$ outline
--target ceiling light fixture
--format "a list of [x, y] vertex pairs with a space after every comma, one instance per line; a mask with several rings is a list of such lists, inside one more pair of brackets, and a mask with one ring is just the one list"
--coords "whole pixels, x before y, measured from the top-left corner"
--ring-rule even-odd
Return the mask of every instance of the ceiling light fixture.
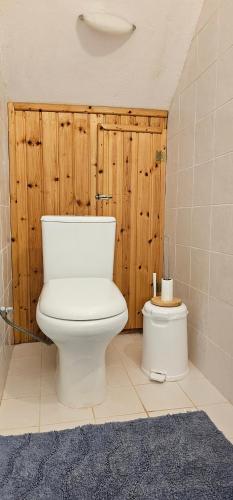
[[90, 14], [83, 14], [79, 15], [79, 20], [83, 21], [90, 27], [95, 30], [106, 33], [117, 35], [121, 35], [126, 34], [132, 32], [136, 29], [135, 25], [122, 18], [113, 15], [102, 13], [92, 13]]

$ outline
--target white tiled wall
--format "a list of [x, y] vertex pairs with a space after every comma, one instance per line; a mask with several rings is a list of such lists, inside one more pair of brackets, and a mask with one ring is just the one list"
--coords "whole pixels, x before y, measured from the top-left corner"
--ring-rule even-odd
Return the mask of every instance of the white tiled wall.
[[171, 107], [168, 128], [168, 150], [166, 212], [166, 232], [170, 237], [170, 253], [171, 265], [175, 280], [175, 292], [187, 303], [189, 310], [189, 346], [191, 359], [203, 372], [223, 393], [226, 397], [233, 401], [233, 214], [233, 0], [205, 0], [198, 24]]
[[[0, 305], [12, 305], [12, 297], [11, 262], [10, 226], [9, 192], [9, 171], [8, 162], [7, 139], [7, 132], [8, 128], [7, 123], [7, 108], [5, 87], [3, 77], [0, 71]], [[11, 354], [12, 333], [10, 328], [0, 319], [0, 401], [5, 383]]]

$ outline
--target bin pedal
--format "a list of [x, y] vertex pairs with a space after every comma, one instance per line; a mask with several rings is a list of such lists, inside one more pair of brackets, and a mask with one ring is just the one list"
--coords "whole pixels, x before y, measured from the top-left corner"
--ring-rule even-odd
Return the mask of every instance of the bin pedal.
[[152, 381], [156, 381], [162, 383], [166, 381], [166, 376], [167, 376], [166, 372], [161, 371], [151, 370], [150, 373], [150, 378]]

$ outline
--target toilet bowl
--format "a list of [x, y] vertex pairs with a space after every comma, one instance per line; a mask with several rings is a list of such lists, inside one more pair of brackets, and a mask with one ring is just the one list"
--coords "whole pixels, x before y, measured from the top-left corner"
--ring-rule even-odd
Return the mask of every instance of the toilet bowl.
[[122, 331], [128, 319], [128, 312], [125, 300], [120, 291], [112, 280], [116, 221], [111, 217], [62, 217], [43, 216], [42, 221], [42, 230], [44, 277], [44, 285], [37, 306], [37, 322], [42, 332], [54, 342], [58, 349], [58, 358], [56, 384], [58, 399], [65, 405], [76, 408], [87, 407], [99, 404], [104, 400], [106, 387], [105, 370], [105, 351], [112, 338]]

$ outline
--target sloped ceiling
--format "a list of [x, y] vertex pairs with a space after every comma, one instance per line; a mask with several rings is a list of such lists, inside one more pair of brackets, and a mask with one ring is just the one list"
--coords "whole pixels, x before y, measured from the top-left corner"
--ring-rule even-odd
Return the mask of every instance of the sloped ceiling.
[[[195, 28], [203, 0], [40, 0], [1, 0], [0, 7], [1, 53], [1, 68], [9, 100], [44, 102], [55, 102], [144, 107], [168, 109], [178, 81]], [[111, 13], [123, 17], [136, 24], [137, 30], [129, 37], [115, 37], [94, 32], [77, 20], [79, 14], [95, 11]]]

